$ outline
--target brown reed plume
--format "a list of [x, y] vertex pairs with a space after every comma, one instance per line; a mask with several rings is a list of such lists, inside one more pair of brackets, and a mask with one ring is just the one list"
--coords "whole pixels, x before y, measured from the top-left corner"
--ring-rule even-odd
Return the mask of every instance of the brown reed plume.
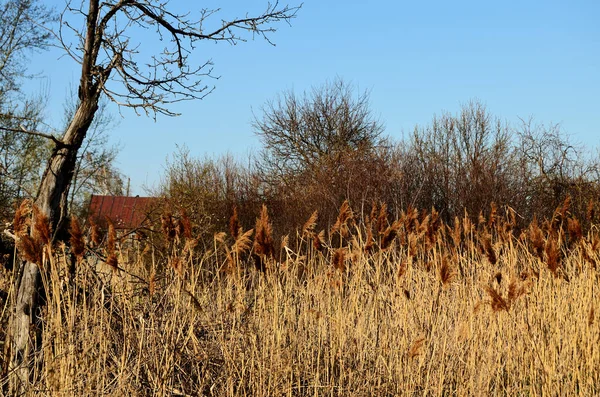
[[349, 227], [354, 219], [354, 213], [352, 212], [352, 208], [350, 208], [350, 203], [345, 199], [340, 207], [340, 211], [338, 215], [337, 219], [335, 223], [331, 229], [330, 234], [339, 233], [341, 237], [347, 237], [350, 231]]
[[511, 306], [515, 303], [518, 298], [526, 294], [527, 290], [524, 284], [518, 282], [517, 279], [513, 278], [509, 284], [508, 289], [508, 296], [507, 294], [508, 301]]
[[339, 248], [334, 251], [332, 259], [332, 263], [333, 267], [343, 273], [346, 269], [345, 261], [346, 257], [346, 249], [344, 248]]
[[35, 221], [34, 228], [33, 227], [34, 235], [34, 239], [39, 240], [40, 243], [45, 246], [51, 244], [52, 237], [52, 233], [50, 223], [48, 217], [43, 213], [40, 210], [36, 205], [33, 205], [33, 217]]
[[510, 308], [510, 304], [500, 295], [500, 293], [490, 286], [486, 286], [485, 289], [486, 293], [491, 297], [491, 301], [489, 302], [491, 306], [493, 311], [496, 312], [503, 310], [508, 312]]
[[426, 234], [427, 240], [429, 244], [434, 244], [437, 239], [437, 233], [441, 226], [441, 220], [438, 213], [436, 209], [432, 207], [431, 211], [429, 215], [429, 220], [425, 234]]
[[72, 253], [76, 257], [78, 262], [82, 260], [85, 250], [85, 246], [83, 238], [83, 233], [80, 226], [78, 219], [72, 216], [70, 224], [70, 242]]
[[88, 221], [89, 222], [90, 234], [90, 238], [91, 242], [95, 248], [96, 247], [99, 246], [102, 240], [102, 233], [99, 225], [95, 222], [94, 218], [90, 217]]
[[541, 230], [538, 224], [537, 218], [534, 216], [533, 220], [530, 225], [528, 234], [530, 242], [533, 248], [535, 253], [538, 258], [543, 259], [544, 243], [544, 238]]
[[118, 270], [118, 260], [116, 254], [116, 233], [113, 222], [107, 217], [108, 230], [107, 241], [107, 264], [114, 270]]
[[32, 263], [36, 264], [41, 267], [42, 265], [43, 251], [43, 247], [39, 240], [32, 238], [29, 234], [24, 234], [18, 238], [16, 243], [16, 247], [25, 260]]
[[255, 238], [253, 248], [255, 256], [255, 263], [258, 269], [262, 271], [266, 271], [266, 259], [274, 257], [274, 252], [275, 252], [272, 234], [272, 227], [269, 220], [268, 213], [266, 205], [263, 204], [259, 218], [257, 218], [255, 230]]
[[570, 208], [572, 199], [570, 195], [567, 195], [560, 208], [560, 209], [559, 213], [562, 220], [566, 219], [568, 213]]
[[347, 237], [349, 233], [349, 227], [354, 218], [355, 217], [347, 199], [341, 205], [337, 219], [330, 232], [331, 235], [335, 234], [336, 232], [340, 234], [341, 237]]
[[582, 228], [580, 223], [577, 218], [569, 217], [567, 224], [567, 228], [569, 235], [569, 247], [571, 247], [583, 238]]
[[251, 236], [254, 232], [254, 229], [251, 229], [245, 232], [240, 227], [238, 231], [238, 237], [234, 243], [231, 247], [231, 251], [237, 255], [238, 257], [248, 252], [252, 246]]
[[322, 230], [322, 231], [313, 235], [313, 248], [317, 251], [321, 251], [324, 249], [325, 237], [325, 230]]
[[234, 206], [232, 215], [229, 220], [229, 228], [230, 234], [234, 240], [238, 240], [237, 239], [241, 230], [241, 226], [239, 222], [237, 207], [238, 206]]
[[163, 233], [169, 242], [174, 240], [176, 236], [176, 225], [173, 217], [171, 213], [167, 212], [166, 214], [161, 215], [161, 225]]
[[497, 256], [494, 248], [491, 241], [491, 235], [487, 234], [483, 236], [481, 249], [482, 251], [486, 256], [491, 265], [495, 265], [497, 262]]
[[592, 199], [590, 199], [587, 206], [586, 213], [587, 220], [590, 222], [594, 222], [595, 216], [596, 215], [595, 208], [595, 201]]
[[387, 204], [383, 203], [380, 204], [379, 212], [377, 217], [376, 228], [377, 232], [380, 234], [384, 233], [385, 230], [388, 225], [388, 218], [387, 220], [388, 211]]
[[13, 229], [16, 236], [21, 236], [27, 234], [28, 227], [30, 224], [31, 206], [32, 204], [30, 199], [24, 199], [16, 210], [13, 222]]
[[421, 351], [426, 339], [423, 337], [419, 338], [413, 342], [409, 350], [408, 355], [409, 359], [413, 359], [421, 354]]
[[315, 210], [311, 215], [307, 221], [305, 223], [302, 228], [302, 236], [305, 237], [311, 237], [314, 232], [314, 230], [317, 224], [318, 216], [318, 211]]
[[192, 229], [190, 220], [184, 208], [181, 215], [177, 221], [176, 230], [176, 237], [179, 241], [182, 237], [189, 241], [192, 237], [191, 230]]
[[547, 268], [550, 270], [554, 277], [559, 277], [559, 269], [561, 265], [561, 252], [559, 247], [555, 239], [548, 235], [545, 246], [545, 256]]
[[455, 216], [453, 229], [452, 230], [451, 237], [454, 244], [454, 246], [457, 250], [460, 248], [462, 241], [462, 230], [460, 221], [458, 217], [459, 216]]
[[404, 223], [405, 229], [407, 233], [411, 233], [416, 232], [416, 231], [418, 224], [418, 210], [409, 205], [403, 218], [404, 218]]
[[389, 226], [381, 233], [380, 242], [381, 240], [380, 247], [382, 250], [386, 250], [391, 247], [392, 243], [397, 236], [402, 224], [400, 221], [395, 221]]
[[594, 269], [598, 269], [598, 248], [600, 248], [600, 237], [597, 235], [595, 235], [593, 241], [589, 242], [584, 239], [581, 240], [581, 252], [583, 257]]
[[447, 287], [450, 284], [457, 274], [454, 268], [450, 265], [450, 261], [447, 255], [444, 256], [439, 267], [439, 278], [441, 283], [443, 287]]
[[471, 236], [474, 230], [474, 226], [466, 210], [465, 208], [465, 210], [462, 222], [463, 228], [463, 234], [465, 239], [470, 239]]
[[498, 219], [497, 214], [497, 207], [496, 203], [492, 201], [490, 205], [490, 214], [488, 220], [488, 229], [493, 230], [497, 224]]

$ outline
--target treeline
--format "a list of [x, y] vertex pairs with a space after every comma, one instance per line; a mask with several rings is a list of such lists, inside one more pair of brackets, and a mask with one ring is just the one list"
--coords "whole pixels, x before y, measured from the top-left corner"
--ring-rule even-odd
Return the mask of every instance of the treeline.
[[287, 91], [263, 106], [262, 115], [254, 117], [253, 128], [263, 144], [263, 149], [244, 162], [228, 156], [217, 158], [194, 158], [186, 147], [180, 150], [169, 164], [160, 188], [155, 193], [166, 197], [173, 211], [185, 211], [207, 237], [224, 228], [236, 208], [241, 222], [249, 227], [253, 225], [263, 203], [268, 205], [276, 234], [290, 234], [317, 209], [323, 228], [334, 223], [340, 204], [347, 199], [355, 210], [368, 213], [374, 203], [385, 203], [393, 216], [406, 209], [436, 210], [443, 221], [450, 223], [457, 217], [488, 215], [492, 208], [514, 212], [518, 225], [527, 225], [535, 218], [550, 218], [555, 210], [570, 196], [570, 212], [581, 219], [586, 219], [586, 213], [600, 197], [599, 160], [588, 151], [571, 143], [559, 125], [545, 125], [526, 120], [517, 125], [512, 125], [494, 116], [478, 101], [469, 102], [456, 114], [445, 113], [434, 117], [428, 125], [416, 127], [408, 139], [396, 141], [384, 135], [384, 127], [370, 109], [368, 93], [356, 93], [352, 86], [339, 79], [300, 96]]

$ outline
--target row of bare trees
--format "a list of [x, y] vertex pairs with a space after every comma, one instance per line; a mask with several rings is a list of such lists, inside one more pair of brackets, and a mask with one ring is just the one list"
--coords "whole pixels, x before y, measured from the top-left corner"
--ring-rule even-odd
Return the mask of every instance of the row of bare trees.
[[490, 212], [491, 202], [500, 208], [511, 207], [522, 224], [528, 224], [534, 217], [550, 217], [555, 209], [570, 195], [572, 210], [583, 216], [589, 202], [600, 197], [600, 163], [585, 150], [572, 144], [558, 125], [547, 126], [528, 120], [512, 125], [492, 115], [480, 101], [470, 101], [456, 114], [445, 113], [434, 117], [428, 125], [416, 127], [409, 139], [397, 142], [384, 136], [384, 126], [372, 115], [367, 92], [355, 92], [352, 86], [339, 79], [300, 95], [288, 91], [264, 105], [262, 114], [255, 116], [254, 129], [264, 148], [244, 165], [230, 159], [195, 159], [184, 149], [169, 166], [161, 191], [189, 213], [204, 214], [207, 233], [223, 229], [234, 206], [245, 209], [240, 212], [250, 226], [262, 203], [267, 203], [274, 213], [275, 228], [284, 234], [291, 232], [315, 210], [319, 210], [321, 222], [334, 222], [340, 202], [348, 198], [353, 207], [368, 211], [373, 202], [385, 202], [392, 212], [410, 207], [422, 209], [435, 208], [448, 223], [466, 212], [473, 217]]

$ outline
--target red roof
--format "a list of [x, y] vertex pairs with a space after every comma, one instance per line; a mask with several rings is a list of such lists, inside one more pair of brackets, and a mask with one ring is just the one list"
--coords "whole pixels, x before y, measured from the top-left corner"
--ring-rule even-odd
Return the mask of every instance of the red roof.
[[152, 205], [157, 203], [158, 199], [153, 197], [148, 197], [106, 196], [92, 195], [90, 203], [90, 216], [100, 220], [110, 219], [116, 229], [134, 229], [140, 227], [149, 217]]

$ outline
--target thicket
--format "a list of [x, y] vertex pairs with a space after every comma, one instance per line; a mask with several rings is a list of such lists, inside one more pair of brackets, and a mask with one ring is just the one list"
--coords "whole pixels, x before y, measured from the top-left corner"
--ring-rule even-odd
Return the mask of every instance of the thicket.
[[320, 211], [320, 227], [330, 226], [334, 222], [340, 203], [347, 199], [354, 208], [363, 213], [375, 202], [384, 202], [393, 216], [409, 208], [437, 211], [446, 223], [467, 213], [475, 220], [481, 215], [488, 216], [491, 205], [514, 212], [519, 227], [527, 225], [535, 218], [547, 220], [566, 198], [570, 196], [572, 213], [583, 219], [588, 205], [600, 198], [600, 165], [597, 155], [571, 142], [569, 136], [557, 125], [536, 124], [533, 120], [524, 120], [518, 125], [512, 125], [495, 117], [478, 101], [468, 102], [458, 114], [443, 113], [424, 126], [417, 126], [407, 139], [396, 141], [384, 135], [384, 125], [374, 117], [369, 105], [368, 93], [356, 93], [352, 87], [338, 79], [301, 96], [288, 91], [266, 104], [252, 125], [264, 148], [243, 164], [227, 156], [219, 159], [194, 158], [186, 148], [175, 154], [157, 194], [167, 197], [174, 211], [184, 211], [193, 215], [208, 237], [225, 226], [235, 207], [249, 224], [257, 216], [263, 203], [273, 211], [273, 227], [278, 235], [289, 234], [315, 210]]

